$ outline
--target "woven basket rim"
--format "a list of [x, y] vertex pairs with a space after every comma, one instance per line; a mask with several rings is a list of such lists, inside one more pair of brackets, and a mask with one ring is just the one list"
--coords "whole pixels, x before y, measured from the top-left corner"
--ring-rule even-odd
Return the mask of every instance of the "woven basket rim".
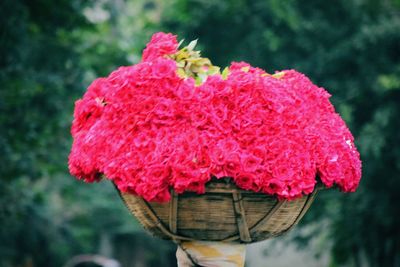
[[[152, 202], [148, 202], [141, 197], [133, 194], [121, 192], [116, 188], [125, 205], [138, 220], [141, 225], [146, 229], [155, 234], [151, 229], [156, 227], [162, 236], [175, 242], [195, 240], [201, 240], [177, 233], [177, 228], [178, 221], [177, 212], [178, 201], [180, 195], [186, 194], [187, 196], [194, 195], [203, 196], [201, 195], [214, 194], [219, 195], [223, 194], [232, 196], [233, 206], [238, 230], [237, 234], [231, 235], [219, 241], [231, 242], [250, 243], [262, 240], [253, 241], [252, 234], [256, 233], [260, 227], [270, 219], [281, 207], [290, 203], [290, 201], [284, 199], [280, 200], [276, 197], [263, 193], [240, 189], [229, 179], [217, 180], [212, 180], [206, 184], [206, 192], [203, 194], [198, 194], [194, 192], [185, 192], [178, 194], [173, 190], [171, 190], [171, 200], [162, 204], [169, 210], [169, 218], [165, 225], [159, 216], [152, 207]], [[249, 228], [246, 222], [246, 213], [243, 207], [243, 197], [250, 194], [255, 195], [265, 195], [270, 197], [276, 201], [271, 210], [266, 213], [259, 222]], [[312, 193], [304, 196], [305, 200], [304, 205], [299, 209], [294, 221], [287, 229], [278, 233], [271, 233], [267, 238], [274, 237], [287, 232], [293, 228], [300, 220], [304, 215], [311, 205], [317, 193], [317, 192], [324, 187], [320, 184], [315, 186], [315, 188]], [[128, 199], [134, 199], [135, 207], [130, 202]]]

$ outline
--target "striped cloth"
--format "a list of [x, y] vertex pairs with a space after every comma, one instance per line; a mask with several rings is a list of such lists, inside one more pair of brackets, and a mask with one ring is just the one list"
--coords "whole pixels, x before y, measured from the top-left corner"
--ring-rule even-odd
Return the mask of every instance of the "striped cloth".
[[178, 267], [194, 267], [198, 266], [211, 267], [244, 267], [245, 255], [245, 245], [241, 244], [221, 242], [199, 241], [187, 241], [179, 244], [177, 252]]

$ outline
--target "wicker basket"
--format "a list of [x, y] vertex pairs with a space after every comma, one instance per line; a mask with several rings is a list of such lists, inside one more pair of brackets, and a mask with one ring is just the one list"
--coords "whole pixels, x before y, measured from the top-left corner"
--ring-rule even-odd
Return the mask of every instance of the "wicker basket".
[[286, 232], [296, 225], [311, 205], [318, 190], [317, 186], [312, 194], [293, 201], [279, 201], [274, 197], [264, 194], [239, 189], [234, 184], [221, 181], [212, 181], [207, 184], [206, 193], [201, 195], [189, 192], [178, 195], [173, 192], [170, 202], [160, 204], [146, 201], [142, 198], [128, 193], [121, 193], [121, 197], [130, 211], [149, 232], [158, 237], [175, 241], [194, 240], [223, 241], [249, 243], [260, 241], [280, 235]]

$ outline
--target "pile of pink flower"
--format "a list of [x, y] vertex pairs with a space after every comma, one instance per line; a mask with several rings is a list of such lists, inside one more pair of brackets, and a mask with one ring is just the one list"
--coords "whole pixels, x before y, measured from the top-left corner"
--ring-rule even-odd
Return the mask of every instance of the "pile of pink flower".
[[183, 77], [177, 73], [177, 62], [169, 56], [179, 51], [175, 35], [162, 33], [155, 33], [146, 48], [141, 62], [133, 66], [121, 67], [105, 78], [96, 79], [89, 87], [83, 98], [76, 102], [72, 132], [74, 141], [69, 159], [69, 167], [71, 174], [88, 182], [98, 181], [103, 176], [113, 181], [120, 190], [141, 196], [149, 201], [165, 202], [169, 200], [171, 188], [177, 192], [192, 191], [200, 194], [205, 192], [205, 184], [212, 178], [230, 177], [238, 187], [277, 196], [281, 199], [294, 199], [313, 192], [318, 177], [327, 188], [336, 185], [345, 192], [353, 192], [357, 188], [361, 175], [361, 162], [350, 132], [341, 118], [335, 111], [329, 100], [330, 95], [322, 88], [316, 86], [304, 75], [293, 70], [288, 70], [271, 75], [246, 63], [232, 63], [226, 75], [219, 74], [209, 75], [203, 83], [197, 85], [193, 77]]

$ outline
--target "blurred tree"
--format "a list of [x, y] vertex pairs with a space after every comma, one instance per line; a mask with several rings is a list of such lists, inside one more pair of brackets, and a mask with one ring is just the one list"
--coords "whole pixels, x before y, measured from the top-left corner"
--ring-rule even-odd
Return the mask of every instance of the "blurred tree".
[[312, 222], [319, 220], [328, 221], [330, 227], [317, 228], [311, 235], [315, 235], [319, 231], [326, 231], [332, 244], [332, 266], [347, 264], [365, 267], [365, 260], [371, 266], [400, 266], [400, 210], [398, 204], [400, 200], [399, 188], [400, 154], [400, 82], [400, 2], [371, 0], [352, 1], [344, 0], [334, 2], [313, 0], [305, 2], [293, 0], [287, 1], [271, 0], [265, 1], [243, 0], [221, 1], [193, 0], [174, 0], [172, 4], [165, 7], [161, 23], [164, 30], [174, 32], [187, 39], [199, 38], [204, 54], [212, 59], [215, 64], [226, 65], [232, 60], [243, 60], [270, 71], [282, 69], [294, 68], [306, 74], [317, 84], [326, 88], [333, 94], [332, 100], [338, 111], [348, 123], [355, 136], [363, 161], [363, 177], [358, 193], [345, 195], [334, 192], [323, 192], [306, 220]]

